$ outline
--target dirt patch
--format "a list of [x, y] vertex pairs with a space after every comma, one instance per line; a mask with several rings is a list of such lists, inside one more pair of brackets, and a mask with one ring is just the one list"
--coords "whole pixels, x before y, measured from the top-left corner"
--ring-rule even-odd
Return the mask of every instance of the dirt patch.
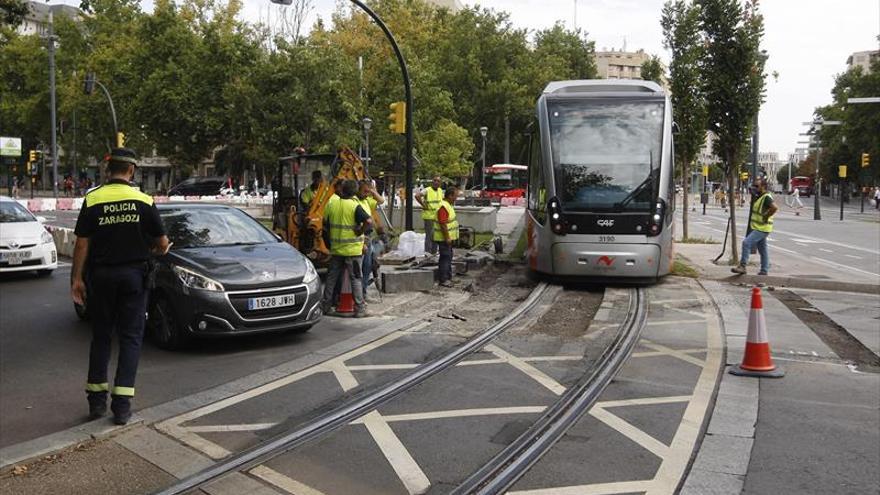
[[563, 338], [583, 336], [588, 332], [588, 328], [602, 301], [604, 291], [597, 289], [590, 290], [565, 290], [560, 294], [552, 308], [539, 319], [533, 327], [534, 332]]

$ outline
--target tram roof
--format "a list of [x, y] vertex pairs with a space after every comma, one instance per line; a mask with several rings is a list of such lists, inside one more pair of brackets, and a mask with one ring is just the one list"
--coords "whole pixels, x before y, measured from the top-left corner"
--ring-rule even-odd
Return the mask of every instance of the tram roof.
[[598, 79], [594, 80], [582, 80], [552, 81], [544, 88], [543, 95], [553, 94], [557, 95], [568, 94], [599, 93], [651, 93], [660, 95], [665, 94], [663, 90], [657, 83], [650, 81], [627, 79]]

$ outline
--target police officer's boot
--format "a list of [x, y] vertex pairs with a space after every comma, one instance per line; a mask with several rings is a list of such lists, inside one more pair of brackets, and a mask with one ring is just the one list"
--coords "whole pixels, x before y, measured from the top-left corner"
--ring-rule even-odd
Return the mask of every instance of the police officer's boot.
[[110, 407], [114, 415], [113, 422], [117, 425], [125, 425], [131, 417], [131, 408], [130, 397], [113, 395], [112, 398]]
[[89, 405], [89, 414], [88, 419], [91, 420], [97, 419], [104, 416], [107, 410], [107, 394], [106, 390], [101, 392], [87, 392], [87, 398]]

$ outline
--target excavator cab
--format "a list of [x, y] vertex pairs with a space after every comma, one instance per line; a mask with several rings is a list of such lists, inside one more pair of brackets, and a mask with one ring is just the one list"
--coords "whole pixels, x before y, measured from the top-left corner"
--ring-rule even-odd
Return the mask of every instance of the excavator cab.
[[[278, 169], [273, 185], [273, 203], [272, 230], [308, 257], [318, 266], [325, 266], [329, 260], [329, 250], [322, 235], [324, 212], [338, 182], [345, 180], [359, 180], [369, 178], [368, 174], [359, 157], [348, 148], [342, 147], [337, 154], [308, 154], [300, 148], [292, 155], [279, 158]], [[310, 194], [311, 201], [304, 205], [302, 192], [310, 187], [312, 174], [317, 170], [321, 171], [323, 179], [315, 190]]]

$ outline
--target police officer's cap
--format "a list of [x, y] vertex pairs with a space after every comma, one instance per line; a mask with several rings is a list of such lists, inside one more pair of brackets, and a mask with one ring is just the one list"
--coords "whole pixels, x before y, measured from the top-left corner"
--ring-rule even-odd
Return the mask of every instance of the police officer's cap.
[[109, 160], [111, 162], [119, 162], [127, 164], [132, 164], [136, 166], [138, 165], [136, 157], [136, 153], [132, 149], [128, 148], [112, 148], [110, 153]]

